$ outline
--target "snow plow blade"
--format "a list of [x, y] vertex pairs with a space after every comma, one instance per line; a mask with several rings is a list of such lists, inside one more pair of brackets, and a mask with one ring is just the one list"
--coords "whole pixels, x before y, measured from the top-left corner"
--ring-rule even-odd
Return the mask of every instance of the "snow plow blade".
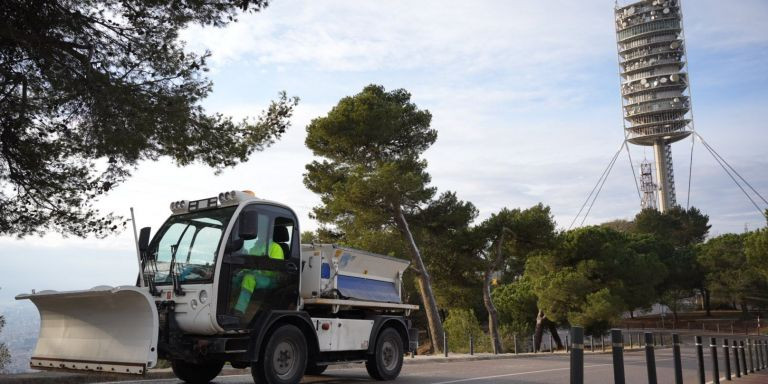
[[40, 314], [40, 332], [36, 347], [30, 361], [30, 367], [34, 369], [73, 370], [131, 374], [143, 374], [157, 363], [158, 316], [154, 301], [146, 289], [132, 286], [117, 287], [101, 286], [89, 290], [60, 292], [56, 291], [44, 291], [37, 293], [16, 295], [17, 300], [29, 299], [36, 305]]

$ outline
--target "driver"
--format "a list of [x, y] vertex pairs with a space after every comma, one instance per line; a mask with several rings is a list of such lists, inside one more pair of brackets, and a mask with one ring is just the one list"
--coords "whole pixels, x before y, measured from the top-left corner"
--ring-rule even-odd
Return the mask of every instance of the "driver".
[[[269, 288], [276, 277], [275, 271], [266, 271], [255, 269], [242, 270], [242, 280], [240, 284], [240, 293], [235, 306], [235, 312], [241, 315], [245, 313], [252, 297], [254, 290]], [[269, 241], [268, 254], [266, 253], [267, 248], [264, 240], [257, 238], [255, 244], [246, 251], [247, 255], [258, 257], [268, 256], [270, 259], [283, 260], [285, 256], [282, 248], [276, 241]], [[275, 232], [278, 232], [279, 227], [275, 227]]]

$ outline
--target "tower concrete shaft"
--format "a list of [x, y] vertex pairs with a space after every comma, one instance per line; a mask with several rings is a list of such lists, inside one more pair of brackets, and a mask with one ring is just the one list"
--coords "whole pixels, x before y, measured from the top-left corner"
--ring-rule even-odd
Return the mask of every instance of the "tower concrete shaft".
[[673, 170], [671, 152], [671, 145], [661, 140], [659, 140], [653, 144], [656, 170], [656, 184], [658, 188], [658, 210], [663, 213], [667, 211], [671, 208], [676, 205], [676, 195]]

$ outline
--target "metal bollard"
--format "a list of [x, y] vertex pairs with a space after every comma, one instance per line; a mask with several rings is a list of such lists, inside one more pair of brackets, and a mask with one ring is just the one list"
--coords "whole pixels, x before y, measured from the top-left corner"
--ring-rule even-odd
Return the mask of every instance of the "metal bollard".
[[713, 384], [720, 384], [720, 380], [719, 365], [717, 354], [717, 343], [716, 338], [710, 338], [710, 349], [712, 360]]
[[703, 356], [702, 336], [695, 336], [695, 346], [697, 358], [698, 368], [698, 372], [699, 384], [706, 384], [705, 376], [705, 372]]
[[763, 360], [765, 360], [765, 367], [768, 368], [768, 340], [763, 340]]
[[470, 356], [473, 356], [474, 354], [474, 343], [473, 336], [471, 333], [469, 336], [469, 352]]
[[448, 340], [447, 335], [444, 331], [443, 334], [443, 345], [444, 355], [447, 359], [449, 353], [448, 348]]
[[515, 335], [513, 335], [514, 350], [514, 354], [517, 355], [518, 353], [518, 349], [517, 336]]
[[681, 359], [680, 340], [678, 334], [672, 334], [673, 352], [673, 360], [674, 368], [675, 384], [683, 384], [683, 379]]
[[744, 342], [743, 340], [739, 342], [739, 349], [740, 357], [742, 365], [742, 372], [745, 376], [748, 375], [747, 364], [746, 359], [746, 355], [744, 347]]
[[617, 329], [613, 329], [611, 332], [611, 337], [613, 361], [614, 375], [614, 384], [624, 384], [625, 382], [624, 364], [623, 357], [623, 338], [621, 330]]
[[549, 339], [550, 353], [554, 353], [553, 340], [552, 334], [550, 332], [549, 337]]
[[633, 349], [633, 337], [631, 332], [630, 331], [629, 336], [630, 349]]
[[728, 339], [724, 339], [723, 344], [723, 349], [725, 368], [726, 380], [731, 382], [732, 378], [731, 372], [730, 357]]
[[590, 340], [590, 352], [594, 352], [594, 336], [592, 335], [589, 336]]
[[584, 384], [584, 342], [583, 327], [572, 327], [571, 332], [572, 338], [570, 364], [570, 384]]
[[532, 347], [533, 353], [537, 353], [537, 350], [535, 340], [535, 334], [533, 334], [531, 339], [532, 341]]
[[739, 354], [738, 344], [736, 340], [734, 340], [733, 343], [733, 347], [734, 365], [736, 377], [739, 378], [741, 377], [741, 370]]
[[644, 336], [645, 340], [645, 350], [646, 360], [648, 379], [648, 384], [657, 384], [657, 380], [655, 358], [653, 343], [653, 334], [647, 331]]
[[601, 348], [602, 352], [604, 352], [606, 351], [605, 344], [605, 338], [603, 334], [602, 333], [600, 337], [601, 339]]
[[750, 373], [755, 373], [755, 369], [754, 364], [752, 343], [753, 342], [749, 339], [746, 340], [746, 345], [747, 349]]
[[761, 341], [761, 350], [763, 358], [763, 366], [764, 368], [768, 368], [768, 344], [765, 339]]

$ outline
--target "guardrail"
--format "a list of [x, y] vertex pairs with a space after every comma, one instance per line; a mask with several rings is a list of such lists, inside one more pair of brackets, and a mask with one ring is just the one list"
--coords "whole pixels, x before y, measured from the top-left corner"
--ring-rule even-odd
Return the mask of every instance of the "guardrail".
[[[694, 336], [694, 345], [696, 354], [698, 373], [698, 384], [707, 384], [707, 373], [705, 369], [705, 347], [708, 347], [708, 354], [711, 359], [710, 376], [712, 383], [717, 384], [721, 382], [720, 365], [722, 361], [726, 381], [731, 381], [734, 373], [736, 378], [747, 376], [768, 368], [768, 338], [762, 336], [748, 337], [732, 340], [732, 347], [727, 338], [721, 338], [722, 345], [718, 344], [718, 337], [709, 337], [709, 343], [706, 345], [702, 336]], [[584, 384], [584, 354], [585, 348], [583, 327], [572, 327], [570, 333], [571, 344], [570, 367], [570, 384]], [[614, 383], [619, 384], [625, 384], [624, 359], [624, 352], [626, 336], [621, 329], [613, 329], [610, 333], [611, 348], [614, 376]], [[657, 384], [657, 371], [655, 353], [657, 339], [653, 332], [644, 332], [643, 336], [648, 383]], [[671, 339], [673, 354], [673, 365], [675, 384], [683, 384], [683, 372], [681, 356], [681, 339], [679, 334], [671, 333]], [[664, 334], [660, 333], [661, 346], [664, 346]], [[633, 342], [633, 334], [629, 333], [630, 346]], [[722, 348], [722, 360], [719, 356], [718, 348]], [[594, 351], [594, 344], [590, 342], [590, 348]], [[734, 360], [731, 366], [731, 355]]]

